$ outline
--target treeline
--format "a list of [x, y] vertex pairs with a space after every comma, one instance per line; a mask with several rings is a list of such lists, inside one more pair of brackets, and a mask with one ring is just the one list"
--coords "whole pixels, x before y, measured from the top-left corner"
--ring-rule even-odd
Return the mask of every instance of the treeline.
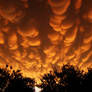
[[[92, 92], [92, 69], [90, 68], [89, 68], [87, 73], [85, 73], [78, 68], [76, 68], [73, 66], [68, 64], [63, 66], [60, 72], [59, 73], [56, 69], [52, 69], [55, 71], [51, 71], [51, 72], [44, 75], [41, 80], [41, 84], [37, 85], [42, 89], [41, 92]], [[0, 68], [0, 92], [35, 92], [34, 86], [35, 88], [35, 83], [36, 83], [34, 79], [25, 77], [23, 77], [20, 70], [15, 70], [17, 71], [13, 70], [10, 66], [10, 70], [7, 64], [6, 67], [7, 68]]]
[[13, 67], [8, 67], [8, 65], [6, 65], [6, 68], [0, 68], [0, 92], [34, 92], [34, 87], [35, 83], [34, 79], [25, 77], [23, 77], [20, 70], [16, 70], [16, 71], [11, 68]]

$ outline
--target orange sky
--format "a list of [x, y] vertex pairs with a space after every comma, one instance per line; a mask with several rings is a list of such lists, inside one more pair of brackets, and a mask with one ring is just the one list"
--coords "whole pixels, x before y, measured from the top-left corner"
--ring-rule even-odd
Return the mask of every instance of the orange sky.
[[5, 64], [7, 64], [12, 65], [14, 69], [21, 69], [24, 75], [28, 76], [28, 77], [32, 76], [32, 77], [37, 79], [37, 80], [45, 73], [49, 72], [52, 68], [54, 65], [58, 70], [64, 64], [69, 63], [79, 67], [84, 70], [88, 67], [92, 67], [92, 0], [9, 0], [6, 2], [7, 0], [0, 0], [0, 66], [5, 66]]

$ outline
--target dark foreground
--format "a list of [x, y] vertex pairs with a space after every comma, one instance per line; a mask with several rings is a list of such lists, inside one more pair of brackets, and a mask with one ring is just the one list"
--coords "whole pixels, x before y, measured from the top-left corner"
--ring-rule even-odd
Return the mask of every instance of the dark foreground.
[[[92, 92], [92, 69], [89, 68], [87, 73], [84, 74], [84, 72], [79, 70], [79, 69], [74, 67], [74, 66], [68, 64], [63, 66], [60, 72], [59, 72], [55, 69], [53, 69], [54, 71], [44, 75], [41, 80], [42, 83], [38, 85], [41, 89], [42, 88], [41, 92]], [[7, 64], [6, 67], [7, 68], [0, 68], [0, 92], [33, 92], [35, 91], [34, 88], [36, 84], [35, 80], [31, 78], [27, 78], [22, 76], [21, 71], [19, 70], [16, 71], [12, 69], [12, 67], [9, 68]]]

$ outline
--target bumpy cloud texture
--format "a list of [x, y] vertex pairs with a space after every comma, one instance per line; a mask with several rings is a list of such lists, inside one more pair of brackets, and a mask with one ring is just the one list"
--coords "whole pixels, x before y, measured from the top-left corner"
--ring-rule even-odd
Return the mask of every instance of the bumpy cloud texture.
[[0, 66], [4, 66], [6, 64], [12, 65], [14, 69], [21, 69], [25, 77], [26, 76], [35, 78], [38, 80], [43, 74], [48, 72], [52, 70], [53, 66], [57, 68], [58, 70], [64, 64], [69, 63], [79, 67], [82, 69], [86, 70], [88, 66], [89, 67], [92, 67], [92, 4], [92, 0], [18, 0], [12, 1], [14, 0], [8, 0], [8, 2], [5, 1], [7, 0], [0, 0]]

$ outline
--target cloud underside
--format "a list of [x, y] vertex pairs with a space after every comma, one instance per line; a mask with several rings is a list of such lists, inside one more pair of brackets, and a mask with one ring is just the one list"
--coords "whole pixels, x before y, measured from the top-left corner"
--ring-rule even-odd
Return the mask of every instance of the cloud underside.
[[40, 0], [39, 2], [35, 0], [30, 0], [30, 4], [25, 0], [17, 0], [12, 2], [12, 0], [9, 0], [9, 2], [4, 2], [4, 0], [1, 0], [0, 3], [0, 55], [0, 66], [4, 66], [6, 64], [12, 65], [14, 69], [21, 69], [24, 75], [28, 76], [32, 76], [38, 80], [44, 73], [48, 72], [53, 69], [52, 68], [53, 66], [57, 68], [58, 70], [64, 64], [69, 63], [79, 67], [85, 70], [86, 72], [87, 67], [91, 67], [92, 65], [92, 4], [91, 6], [92, 1], [90, 0], [49, 0], [45, 2], [44, 0]]

